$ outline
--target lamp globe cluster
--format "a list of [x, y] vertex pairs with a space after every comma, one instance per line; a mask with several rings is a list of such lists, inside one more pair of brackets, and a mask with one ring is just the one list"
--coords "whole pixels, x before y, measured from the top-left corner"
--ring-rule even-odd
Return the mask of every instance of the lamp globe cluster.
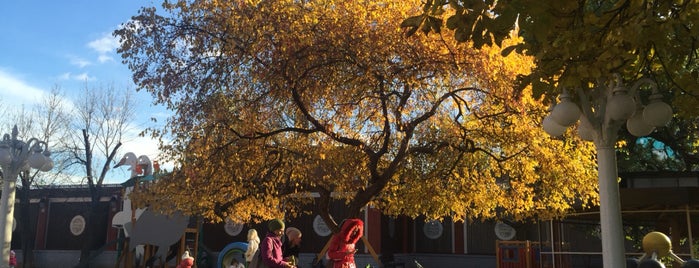
[[549, 114], [544, 118], [543, 127], [546, 132], [552, 136], [561, 136], [569, 126], [573, 125], [577, 122], [581, 115], [581, 111], [577, 104], [571, 101], [570, 95], [564, 91], [559, 97], [560, 102], [553, 107]]
[[9, 169], [13, 162], [22, 162], [26, 161], [26, 165], [19, 167], [24, 170], [31, 168], [46, 172], [51, 170], [54, 164], [51, 158], [51, 153], [44, 142], [36, 141], [30, 144], [16, 139], [11, 139], [6, 134], [2, 141], [0, 141], [0, 166]]
[[[649, 79], [644, 78], [637, 81], [630, 90], [623, 86], [620, 76], [617, 76], [617, 83], [610, 87], [610, 93], [606, 98], [605, 119], [613, 121], [626, 121], [626, 127], [630, 134], [640, 137], [649, 135], [658, 127], [664, 126], [672, 119], [673, 113], [672, 108], [666, 103], [662, 101], [663, 96], [658, 92], [656, 83]], [[593, 141], [596, 134], [594, 127], [587, 117], [582, 115], [580, 107], [572, 101], [570, 95], [564, 91], [559, 97], [559, 103], [554, 106], [542, 122], [544, 130], [550, 135], [556, 137], [563, 135], [566, 129], [575, 124], [579, 119], [581, 122], [577, 132], [583, 140]], [[648, 99], [648, 105], [643, 105], [638, 94], [638, 90], [643, 84], [652, 87], [652, 94]]]
[[18, 129], [15, 125], [11, 134], [4, 134], [2, 140], [0, 140], [0, 168], [2, 168], [2, 190], [0, 198], [0, 241], [1, 245], [0, 256], [0, 263], [7, 264], [9, 260], [14, 220], [15, 184], [20, 173], [32, 169], [43, 171], [50, 171], [53, 167], [53, 163], [47, 143], [36, 138], [32, 138], [25, 141], [18, 138]]

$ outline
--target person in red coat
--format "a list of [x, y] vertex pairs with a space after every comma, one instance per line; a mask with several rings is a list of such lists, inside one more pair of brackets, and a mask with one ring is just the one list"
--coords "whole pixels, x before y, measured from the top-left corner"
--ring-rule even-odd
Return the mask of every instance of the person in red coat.
[[354, 218], [352, 219], [347, 219], [342, 223], [340, 232], [334, 235], [333, 236], [328, 251], [328, 256], [333, 262], [333, 268], [357, 268], [354, 259], [354, 255], [357, 251], [355, 247], [356, 242], [363, 236], [363, 222], [359, 219]]
[[16, 253], [12, 250], [10, 251], [9, 262], [9, 267], [11, 268], [15, 268], [17, 265]]
[[194, 263], [194, 258], [190, 256], [189, 251], [185, 251], [185, 252], [182, 256], [182, 258], [177, 268], [189, 268], [193, 267]]

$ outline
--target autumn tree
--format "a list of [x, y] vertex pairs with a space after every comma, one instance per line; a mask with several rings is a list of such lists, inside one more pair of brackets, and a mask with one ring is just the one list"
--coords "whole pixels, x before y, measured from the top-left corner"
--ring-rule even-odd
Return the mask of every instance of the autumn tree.
[[[519, 88], [531, 85], [535, 96], [574, 93], [570, 108], [582, 110], [578, 127], [582, 136], [596, 144], [599, 163], [600, 203], [603, 261], [605, 267], [624, 267], [624, 246], [617, 178], [617, 153], [627, 163], [653, 164], [660, 162], [652, 158], [656, 144], [673, 145], [676, 150], [663, 164], [654, 166], [663, 168], [684, 166], [689, 169], [698, 167], [690, 161], [696, 159], [696, 123], [697, 116], [696, 109], [699, 91], [699, 65], [697, 44], [699, 13], [699, 3], [695, 1], [565, 1], [547, 2], [527, 0], [493, 1], [443, 0], [433, 0], [424, 2], [422, 11], [402, 21], [410, 36], [421, 30], [424, 34], [441, 33], [442, 25], [451, 30], [450, 34], [462, 42], [472, 42], [478, 47], [488, 44], [502, 44], [512, 30], [517, 31], [524, 41], [504, 49], [503, 54], [514, 52], [533, 56], [537, 67], [529, 74], [519, 78]], [[657, 122], [650, 127], [643, 118], [646, 130], [633, 132], [626, 121], [647, 115], [630, 105], [625, 113], [613, 112], [616, 108], [627, 108], [612, 101], [627, 92], [631, 103], [642, 108], [641, 104], [661, 99], [674, 105], [674, 122], [669, 125], [665, 122]], [[629, 153], [637, 152], [640, 148], [647, 150], [637, 158], [631, 158]], [[574, 125], [578, 119], [568, 122], [557, 120], [560, 125]], [[622, 132], [623, 142], [617, 142], [621, 128], [627, 130]], [[650, 136], [641, 138], [631, 137], [629, 133], [639, 136]], [[653, 166], [640, 166], [645, 170]], [[651, 90], [641, 90], [644, 85]], [[679, 241], [679, 235], [672, 235]]]
[[[170, 178], [160, 180], [134, 197], [134, 201], [168, 212], [175, 208], [216, 221], [228, 218], [240, 223], [276, 217], [293, 217], [301, 213], [312, 192], [320, 193], [318, 214], [332, 227], [337, 227], [333, 219], [357, 216], [368, 203], [387, 214], [438, 219], [449, 216], [456, 220], [500, 218], [519, 220], [531, 217], [556, 218], [576, 206], [595, 205], [597, 198], [592, 147], [577, 139], [555, 140], [542, 132], [540, 122], [547, 109], [530, 94], [518, 94], [511, 85], [515, 78], [530, 71], [532, 59], [514, 54], [504, 58], [498, 45], [477, 50], [469, 43], [459, 43], [449, 35], [433, 35], [405, 38], [399, 23], [415, 11], [418, 1], [186, 1], [164, 2], [162, 11], [147, 7], [114, 34], [121, 39], [120, 53], [132, 72], [136, 85], [152, 94], [156, 103], [165, 104], [176, 113], [167, 123], [167, 127], [153, 132], [168, 140], [163, 148], [177, 167]], [[346, 201], [346, 215], [329, 215], [328, 203], [333, 197]]]
[[[612, 74], [621, 74], [626, 83], [642, 77], [650, 78], [658, 84], [666, 102], [671, 103], [675, 112], [675, 119], [665, 128], [661, 128], [649, 135], [651, 143], [622, 131], [622, 137], [625, 142], [620, 155], [623, 160], [621, 167], [633, 170], [638, 168], [624, 163], [646, 162], [651, 170], [661, 167], [683, 170], [697, 170], [699, 166], [695, 143], [697, 130], [696, 122], [698, 116], [696, 107], [699, 95], [699, 49], [697, 45], [699, 33], [699, 4], [695, 1], [564, 1], [546, 2], [530, 0], [488, 1], [435, 0], [425, 2], [422, 10], [407, 17], [402, 24], [410, 34], [421, 33], [442, 33], [445, 27], [454, 38], [463, 42], [472, 42], [478, 47], [489, 44], [501, 44], [514, 29], [523, 38], [523, 42], [507, 47], [503, 53], [516, 52], [534, 57], [536, 66], [530, 74], [522, 76], [519, 81], [520, 88], [531, 84], [536, 96], [543, 95], [555, 96], [565, 88], [571, 89], [580, 88], [587, 95], [610, 79]], [[674, 152], [669, 163], [653, 163], [632, 156], [648, 157], [652, 152], [647, 150], [654, 142], [659, 142]], [[648, 99], [648, 92], [642, 92], [639, 97], [644, 100]], [[628, 152], [644, 152], [636, 155]]]

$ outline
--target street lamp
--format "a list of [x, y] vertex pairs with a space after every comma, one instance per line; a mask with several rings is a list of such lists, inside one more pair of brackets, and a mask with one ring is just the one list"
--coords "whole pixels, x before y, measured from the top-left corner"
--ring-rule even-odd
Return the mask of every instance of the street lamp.
[[[559, 96], [560, 102], [554, 106], [549, 115], [544, 119], [543, 128], [549, 135], [556, 136], [562, 135], [567, 127], [574, 125], [579, 117], [581, 122], [578, 128], [578, 134], [582, 139], [594, 142], [597, 152], [598, 175], [600, 202], [600, 223], [601, 227], [603, 267], [625, 267], [626, 263], [624, 241], [619, 192], [619, 186], [617, 181], [618, 173], [614, 146], [618, 138], [618, 132], [622, 125], [626, 124], [627, 128], [632, 135], [643, 136], [650, 134], [655, 128], [666, 125], [672, 117], [672, 110], [670, 106], [662, 101], [662, 96], [658, 91], [656, 83], [646, 78], [639, 79], [628, 89], [624, 87], [621, 76], [616, 74], [613, 82], [608, 85], [600, 84], [592, 91], [584, 91], [580, 88], [576, 89], [579, 97], [578, 104], [573, 103], [566, 91]], [[643, 105], [638, 91], [643, 87], [650, 87], [652, 92], [647, 105]]]
[[0, 231], [2, 235], [2, 248], [0, 262], [0, 267], [8, 267], [12, 236], [14, 215], [15, 187], [17, 178], [20, 172], [28, 170], [32, 168], [42, 171], [50, 171], [53, 167], [53, 162], [50, 157], [50, 153], [47, 143], [34, 138], [30, 139], [26, 142], [18, 139], [18, 133], [17, 126], [13, 127], [12, 134], [4, 134], [2, 141], [0, 141], [0, 166], [2, 170], [3, 187], [0, 205]]

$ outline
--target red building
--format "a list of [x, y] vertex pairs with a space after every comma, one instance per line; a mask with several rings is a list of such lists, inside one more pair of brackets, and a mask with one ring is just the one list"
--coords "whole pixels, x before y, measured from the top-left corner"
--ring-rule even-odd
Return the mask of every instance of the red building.
[[[446, 262], [461, 262], [466, 261], [479, 267], [495, 267], [495, 223], [472, 223], [468, 224], [449, 222], [425, 222], [421, 219], [411, 219], [407, 217], [399, 217], [393, 218], [382, 215], [376, 210], [369, 208], [364, 212], [365, 235], [375, 253], [385, 261], [392, 259], [394, 263], [413, 267], [413, 261], [418, 260], [427, 267]], [[38, 267], [48, 264], [63, 263], [68, 267], [77, 263], [79, 252], [85, 240], [84, 227], [86, 214], [89, 207], [90, 194], [87, 188], [79, 186], [57, 186], [30, 190], [30, 211], [28, 219], [20, 218], [19, 199], [15, 211], [17, 226], [13, 234], [12, 248], [17, 251], [21, 261], [22, 228], [31, 228], [35, 230], [34, 250]], [[202, 222], [197, 228], [196, 220], [190, 220], [189, 230], [195, 230], [198, 237], [190, 232], [185, 240], [186, 246], [193, 247], [195, 239], [200, 247], [200, 259], [204, 255], [208, 256], [208, 262], [214, 266], [218, 252], [231, 242], [246, 242], [247, 229], [255, 228], [262, 237], [267, 232], [265, 224], [228, 225], [224, 223], [214, 224]], [[100, 242], [91, 246], [95, 251], [94, 267], [114, 267], [121, 252], [120, 244], [115, 242], [119, 236], [117, 228], [112, 227], [112, 218], [121, 208], [121, 194], [123, 190], [121, 184], [103, 186], [103, 198], [99, 201], [105, 212], [103, 217], [92, 220], [93, 224], [104, 230], [99, 238]], [[322, 249], [330, 237], [330, 231], [317, 215], [306, 215], [299, 218], [286, 220], [287, 225], [299, 228], [303, 234], [301, 261], [301, 267], [309, 267], [312, 260]], [[359, 244], [358, 267], [369, 263], [378, 266], [367, 245]], [[331, 213], [340, 214], [343, 208], [341, 202], [332, 206]]]

